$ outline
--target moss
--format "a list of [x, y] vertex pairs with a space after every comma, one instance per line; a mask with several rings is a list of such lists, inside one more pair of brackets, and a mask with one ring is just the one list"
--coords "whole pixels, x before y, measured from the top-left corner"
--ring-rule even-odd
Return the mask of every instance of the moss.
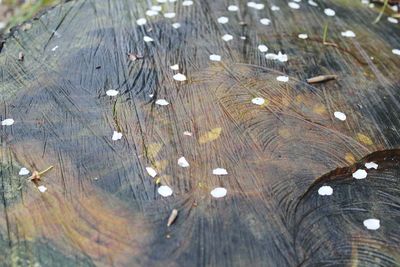
[[14, 11], [13, 15], [8, 22], [6, 30], [11, 28], [22, 23], [23, 22], [32, 18], [37, 14], [48, 7], [53, 6], [61, 2], [60, 0], [46, 0], [26, 1], [25, 3], [21, 3], [21, 1], [15, 0], [7, 0], [3, 1], [3, 5], [5, 5]]
[[33, 242], [24, 240], [10, 245], [4, 236], [0, 235], [0, 247], [2, 250], [0, 257], [0, 262], [5, 263], [9, 264], [0, 266], [4, 266], [16, 267], [21, 266], [30, 266], [34, 267], [45, 266], [94, 266], [91, 260], [86, 257], [80, 256], [72, 257], [68, 257], [52, 246], [52, 244], [39, 241]]

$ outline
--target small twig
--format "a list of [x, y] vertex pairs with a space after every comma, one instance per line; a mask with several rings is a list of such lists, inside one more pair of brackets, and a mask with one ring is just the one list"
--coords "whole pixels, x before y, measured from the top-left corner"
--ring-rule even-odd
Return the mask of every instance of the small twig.
[[327, 46], [330, 46], [337, 47], [339, 46], [335, 43], [331, 42], [324, 42], [323, 44]]
[[32, 175], [28, 178], [37, 186], [39, 186], [39, 182], [41, 181], [41, 178], [38, 172], [37, 171], [33, 171]]
[[168, 219], [167, 226], [168, 227], [173, 224], [178, 214], [178, 210], [177, 209], [173, 209]]
[[42, 171], [37, 174], [40, 176], [42, 176], [54, 168], [54, 166], [51, 166]]
[[53, 169], [53, 166], [51, 166], [49, 167], [44, 170], [40, 172], [37, 171], [33, 171], [32, 175], [28, 178], [37, 186], [39, 186], [39, 182], [41, 181], [41, 177], [48, 172]]
[[380, 11], [380, 12], [376, 19], [375, 19], [373, 23], [375, 24], [379, 22], [388, 4], [388, 0], [385, 0], [382, 8]]
[[318, 76], [317, 76], [307, 79], [307, 82], [311, 84], [314, 83], [318, 83], [325, 82], [331, 80], [337, 79], [337, 75], [320, 75]]
[[122, 132], [121, 128], [118, 121], [117, 107], [117, 103], [118, 99], [116, 99], [113, 105], [113, 119], [116, 125], [117, 130], [120, 132]]

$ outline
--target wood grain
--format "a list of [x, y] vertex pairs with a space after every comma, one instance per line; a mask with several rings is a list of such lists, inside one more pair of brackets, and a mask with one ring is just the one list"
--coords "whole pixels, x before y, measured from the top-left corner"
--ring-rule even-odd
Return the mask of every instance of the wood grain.
[[[50, 9], [32, 22], [29, 29], [23, 26], [14, 30], [7, 39], [0, 54], [0, 120], [14, 118], [13, 126], [0, 126], [0, 174], [1, 186], [0, 231], [1, 263], [5, 266], [217, 266], [397, 266], [400, 262], [400, 164], [400, 87], [398, 71], [400, 57], [391, 51], [400, 48], [399, 24], [388, 23], [385, 14], [379, 23], [372, 24], [379, 11], [357, 1], [336, 0], [320, 1], [318, 8], [301, 1], [299, 9], [291, 9], [285, 1], [275, 1], [281, 10], [271, 11], [271, 1], [262, 1], [266, 7], [260, 11], [247, 6], [247, 1], [194, 1], [193, 6], [183, 6], [182, 1], [163, 3], [159, 16], [147, 17], [147, 24], [139, 27], [136, 22], [151, 6], [151, 1], [76, 0]], [[41, 180], [48, 190], [40, 193], [34, 184], [18, 173], [21, 167], [38, 171], [54, 166]], [[378, 170], [368, 170], [368, 178], [361, 180], [352, 179], [352, 173], [369, 161], [378, 163]], [[286, 53], [289, 59], [286, 63], [268, 59], [256, 47], [261, 44], [267, 45], [270, 53]], [[318, 84], [307, 84], [308, 78], [326, 74], [336, 75], [338, 79]], [[378, 217], [382, 226], [376, 231], [365, 229], [363, 220]], [[227, 196], [216, 200], [209, 194], [216, 187], [227, 188]], [[156, 192], [161, 184], [173, 188], [172, 196], [164, 198]], [[173, 80], [175, 63], [187, 78], [184, 82]], [[334, 188], [331, 196], [320, 196], [317, 191], [324, 184]], [[171, 227], [167, 227], [167, 222], [173, 208], [180, 212]], [[328, 23], [327, 40], [337, 46], [323, 45], [323, 30]], [[183, 155], [189, 163], [189, 168], [181, 168], [176, 162]], [[229, 175], [217, 176], [211, 172], [216, 168], [225, 168]], [[342, 37], [341, 31], [354, 30], [356, 38]], [[159, 174], [153, 179], [145, 170], [151, 165]], [[329, 17], [323, 13], [325, 8], [334, 8], [337, 16]], [[335, 110], [347, 114], [344, 122], [334, 117]], [[122, 140], [112, 141], [113, 130], [122, 133]], [[221, 55], [221, 62], [209, 61], [210, 54]], [[266, 100], [262, 106], [251, 102], [257, 96]], [[229, 4], [238, 4], [238, 12], [226, 11]], [[166, 106], [155, 105], [157, 99], [166, 99], [170, 104]], [[106, 90], [119, 90], [117, 97], [106, 96]], [[227, 25], [216, 22], [221, 15], [229, 18]], [[221, 36], [230, 33], [234, 39], [225, 43]], [[176, 12], [174, 19], [162, 17], [165, 12]], [[270, 25], [260, 24], [261, 17], [271, 19]], [[286, 83], [276, 80], [283, 75], [290, 78]], [[308, 39], [298, 39], [299, 33], [308, 33]], [[143, 42], [144, 35], [153, 38], [154, 42]], [[182, 24], [178, 30], [172, 27], [173, 21]], [[133, 61], [129, 54], [140, 55]], [[22, 51], [25, 60], [18, 60]]]

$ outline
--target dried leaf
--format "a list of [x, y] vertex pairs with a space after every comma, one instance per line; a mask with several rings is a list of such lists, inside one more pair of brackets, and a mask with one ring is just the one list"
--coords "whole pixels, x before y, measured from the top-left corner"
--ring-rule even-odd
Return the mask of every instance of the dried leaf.
[[206, 143], [211, 142], [219, 138], [220, 134], [221, 134], [222, 128], [214, 128], [208, 132], [201, 135], [199, 139], [199, 143], [202, 144]]
[[337, 79], [337, 75], [319, 75], [321, 76], [317, 76], [307, 79], [307, 82], [311, 84], [314, 83], [318, 83], [325, 82], [331, 80]]
[[373, 143], [373, 141], [367, 136], [361, 133], [358, 133], [357, 135], [357, 139], [361, 142], [366, 145], [372, 145]]
[[152, 143], [147, 146], [147, 155], [149, 159], [153, 159], [157, 156], [160, 151], [162, 147], [162, 144], [158, 143]]
[[143, 57], [144, 56], [133, 53], [128, 53], [128, 57], [130, 61], [135, 61], [139, 59], [142, 59]]

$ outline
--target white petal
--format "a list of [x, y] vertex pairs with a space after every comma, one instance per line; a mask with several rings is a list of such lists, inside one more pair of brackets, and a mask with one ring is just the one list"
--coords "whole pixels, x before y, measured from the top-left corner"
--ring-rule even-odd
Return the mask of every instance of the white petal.
[[308, 37], [308, 35], [306, 34], [300, 34], [299, 33], [298, 38], [303, 39], [307, 39]]
[[268, 53], [265, 55], [266, 59], [275, 60], [276, 60], [278, 56], [276, 54], [272, 53]]
[[272, 22], [270, 20], [266, 18], [262, 18], [261, 20], [260, 18], [260, 23], [264, 25], [268, 25]]
[[366, 171], [362, 169], [358, 169], [357, 171], [352, 174], [353, 178], [358, 179], [365, 179], [367, 177], [367, 173]]
[[232, 5], [228, 6], [227, 10], [228, 8], [228, 12], [229, 11], [233, 12], [238, 11], [238, 7], [235, 5]]
[[400, 55], [400, 49], [393, 49], [392, 52], [393, 54]]
[[176, 13], [172, 12], [167, 12], [169, 13], [165, 13], [164, 16], [166, 18], [174, 18], [176, 15]]
[[248, 2], [247, 5], [247, 6], [255, 9], [260, 10], [264, 8], [264, 4], [252, 2]]
[[335, 11], [333, 9], [327, 8], [325, 10], [324, 8], [324, 13], [328, 16], [335, 16]]
[[156, 102], [156, 104], [161, 106], [165, 106], [169, 105], [169, 102], [164, 99], [160, 99], [156, 100], [155, 104]]
[[218, 187], [216, 188], [215, 188], [210, 192], [213, 197], [216, 198], [221, 198], [226, 196], [227, 192], [228, 191], [224, 188], [222, 187]]
[[106, 95], [111, 96], [115, 96], [119, 94], [119, 91], [112, 89], [111, 90], [107, 90], [106, 93]]
[[225, 24], [229, 22], [229, 19], [227, 17], [221, 16], [223, 17], [220, 17], [217, 19], [218, 23], [223, 24]]
[[189, 6], [193, 5], [193, 1], [189, 0], [186, 0], [182, 2], [182, 5], [185, 6]]
[[264, 4], [256, 4], [254, 8], [258, 10], [260, 10], [264, 9]]
[[178, 165], [184, 168], [186, 168], [190, 166], [186, 159], [184, 158], [186, 157], [180, 157], [178, 160]]
[[146, 170], [149, 175], [154, 178], [157, 174], [156, 170], [155, 170], [151, 167], [146, 167]]
[[4, 126], [10, 126], [14, 124], [14, 120], [11, 118], [7, 118], [9, 119], [6, 119], [2, 121], [1, 120], [1, 125]]
[[250, 101], [254, 104], [257, 105], [263, 105], [265, 102], [264, 98], [258, 97], [254, 98]]
[[275, 5], [272, 5], [271, 8], [272, 11], [279, 11], [280, 9], [281, 8]]
[[308, 3], [308, 4], [312, 6], [317, 7], [318, 5], [315, 1], [311, 0], [309, 0]]
[[278, 81], [283, 82], [288, 82], [289, 81], [289, 77], [287, 76], [279, 76], [275, 79]]
[[176, 64], [169, 67], [173, 70], [179, 70], [179, 66], [180, 65]]
[[318, 193], [319, 195], [324, 196], [328, 196], [333, 194], [333, 190], [331, 186], [323, 186], [319, 188]]
[[153, 5], [152, 7], [151, 5], [151, 10], [158, 11], [158, 12], [162, 10], [162, 6], [158, 5]]
[[387, 18], [389, 22], [396, 24], [398, 23], [398, 19], [391, 17], [389, 17]]
[[372, 219], [367, 219], [363, 221], [363, 224], [367, 229], [372, 230], [376, 230], [380, 228], [380, 220], [378, 219], [370, 218]]
[[19, 174], [19, 175], [23, 176], [26, 175], [27, 175], [31, 172], [26, 168], [24, 167], [20, 169]]
[[229, 41], [233, 39], [233, 36], [229, 34], [226, 34], [222, 36], [222, 39], [225, 41]]
[[282, 54], [280, 51], [277, 56], [277, 59], [282, 62], [284, 62], [288, 61], [288, 56], [286, 54]]
[[367, 162], [369, 163], [365, 163], [365, 167], [368, 169], [376, 169], [378, 168], [378, 164], [374, 162]]
[[178, 73], [174, 75], [173, 78], [174, 80], [179, 81], [186, 81], [187, 79], [185, 75], [180, 73]]
[[268, 51], [268, 47], [265, 45], [262, 44], [258, 46], [259, 51], [262, 52], [267, 52]]
[[152, 10], [147, 10], [146, 13], [147, 16], [154, 16], [158, 15], [158, 11]]
[[145, 18], [141, 18], [137, 20], [136, 19], [136, 23], [140, 26], [145, 25], [147, 21], [146, 20]]
[[42, 185], [37, 187], [40, 192], [43, 193], [47, 191], [47, 188], [44, 186]]
[[173, 28], [177, 29], [181, 27], [181, 24], [179, 23], [173, 23], [172, 26]]
[[341, 32], [341, 34], [342, 36], [351, 38], [356, 37], [355, 33], [349, 30], [348, 30], [344, 32]]
[[57, 50], [59, 46], [57, 45], [50, 50], [52, 51], [56, 51]]
[[172, 189], [168, 186], [162, 185], [164, 186], [160, 186], [157, 191], [158, 191], [159, 194], [164, 197], [168, 197], [172, 195], [173, 193]]
[[209, 59], [212, 61], [221, 61], [221, 56], [219, 55], [213, 54], [209, 56]]
[[334, 116], [338, 119], [342, 121], [345, 121], [346, 119], [346, 115], [343, 113], [339, 111], [335, 111], [334, 114]]
[[122, 137], [122, 133], [115, 131], [113, 133], [112, 139], [113, 141], [120, 140]]
[[300, 7], [300, 5], [294, 2], [289, 2], [288, 4], [290, 8], [295, 9], [299, 9]]
[[144, 36], [143, 39], [145, 42], [153, 42], [154, 41], [151, 37], [147, 36]]
[[222, 168], [217, 168], [213, 170], [213, 174], [216, 175], [227, 175], [228, 173], [226, 169]]
[[187, 136], [192, 136], [192, 133], [188, 131], [185, 131], [183, 134]]

